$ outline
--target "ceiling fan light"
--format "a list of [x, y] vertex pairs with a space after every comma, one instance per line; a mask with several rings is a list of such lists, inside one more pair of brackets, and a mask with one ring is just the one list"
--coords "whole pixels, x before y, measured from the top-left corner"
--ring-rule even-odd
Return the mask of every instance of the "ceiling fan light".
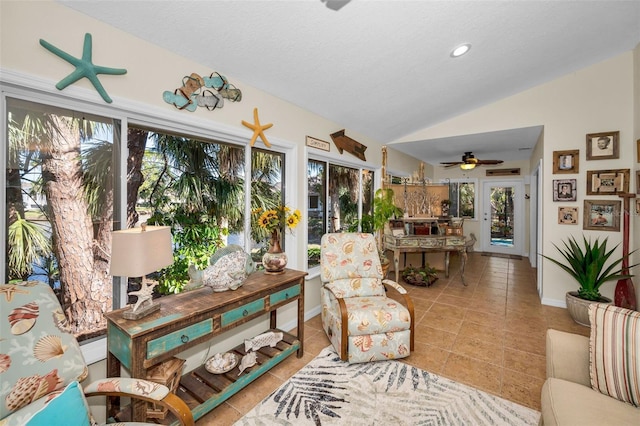
[[461, 164], [460, 167], [463, 170], [471, 170], [475, 168], [476, 166], [476, 164], [472, 163], [463, 163], [465, 164]]

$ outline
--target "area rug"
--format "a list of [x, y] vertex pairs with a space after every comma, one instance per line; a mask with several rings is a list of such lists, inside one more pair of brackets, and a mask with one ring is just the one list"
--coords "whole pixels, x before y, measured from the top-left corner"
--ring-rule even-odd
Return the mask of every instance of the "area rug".
[[234, 425], [445, 425], [537, 425], [540, 416], [539, 412], [398, 361], [392, 361], [351, 364], [341, 361], [331, 346], [322, 350], [319, 355], [238, 421]]

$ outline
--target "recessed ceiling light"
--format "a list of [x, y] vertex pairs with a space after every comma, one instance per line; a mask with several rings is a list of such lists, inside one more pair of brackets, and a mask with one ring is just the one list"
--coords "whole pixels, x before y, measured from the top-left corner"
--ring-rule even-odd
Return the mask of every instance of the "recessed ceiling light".
[[470, 50], [471, 46], [471, 45], [467, 43], [461, 45], [457, 47], [451, 52], [450, 56], [454, 58], [462, 56]]

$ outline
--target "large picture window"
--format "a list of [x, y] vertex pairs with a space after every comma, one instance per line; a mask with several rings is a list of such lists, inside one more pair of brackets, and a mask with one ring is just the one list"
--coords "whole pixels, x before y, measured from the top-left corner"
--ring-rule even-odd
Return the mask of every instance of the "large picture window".
[[[237, 146], [185, 135], [178, 135], [161, 129], [130, 126], [127, 135], [129, 155], [127, 165], [127, 227], [133, 227], [143, 222], [159, 225], [171, 226], [174, 249], [174, 262], [159, 274], [157, 291], [161, 294], [170, 294], [182, 291], [191, 278], [189, 268], [203, 270], [208, 266], [210, 258], [218, 248], [229, 244], [244, 246], [244, 174], [244, 148]], [[139, 278], [129, 280], [131, 285], [138, 285]]]
[[319, 246], [322, 235], [328, 232], [340, 232], [357, 231], [359, 222], [363, 214], [371, 214], [371, 207], [373, 195], [373, 171], [367, 169], [357, 168], [334, 164], [324, 161], [309, 159], [307, 168], [308, 194], [308, 268], [319, 266]]
[[[5, 170], [0, 183], [4, 187], [6, 212], [1, 222], [7, 242], [0, 254], [4, 283], [37, 279], [49, 283], [59, 298], [71, 329], [81, 341], [104, 334], [106, 325], [103, 314], [120, 306], [119, 288], [108, 271], [111, 254], [111, 231], [138, 226], [143, 222], [171, 226], [174, 252], [174, 264], [150, 276], [159, 283], [154, 290], [161, 295], [180, 292], [189, 281], [192, 268], [204, 269], [217, 249], [228, 244], [236, 244], [251, 252], [258, 263], [267, 241], [246, 217], [251, 215], [250, 206], [268, 208], [285, 204], [284, 189], [285, 154], [208, 139], [204, 130], [196, 131], [198, 136], [174, 132], [170, 122], [165, 129], [149, 123], [138, 125], [135, 117], [126, 117], [129, 124], [125, 135], [121, 135], [121, 113], [118, 119], [84, 111], [7, 97], [5, 118], [7, 141], [3, 157]], [[141, 277], [129, 277], [128, 290], [137, 290]], [[244, 157], [251, 152], [250, 164]], [[248, 175], [251, 180], [250, 186], [245, 186]], [[118, 170], [121, 163], [126, 170]]]
[[118, 176], [120, 128], [119, 121], [82, 112], [7, 97], [6, 121], [7, 125], [6, 163], [5, 168], [6, 200], [4, 266], [4, 282], [11, 282], [35, 279], [49, 283], [59, 297], [71, 329], [80, 339], [90, 337], [105, 327], [104, 313], [112, 308], [112, 279], [109, 273], [109, 258], [112, 230], [119, 219], [116, 214], [117, 191], [114, 176]]

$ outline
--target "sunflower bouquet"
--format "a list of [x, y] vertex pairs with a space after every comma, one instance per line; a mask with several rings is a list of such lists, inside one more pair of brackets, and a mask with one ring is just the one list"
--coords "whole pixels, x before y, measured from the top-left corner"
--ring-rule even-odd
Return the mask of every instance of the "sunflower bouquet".
[[254, 217], [256, 217], [258, 226], [269, 234], [270, 234], [272, 240], [275, 239], [279, 242], [281, 233], [286, 229], [293, 229], [300, 223], [302, 216], [300, 210], [297, 209], [293, 210], [286, 206], [280, 206], [273, 209], [265, 210], [261, 208], [255, 209], [253, 212]]

